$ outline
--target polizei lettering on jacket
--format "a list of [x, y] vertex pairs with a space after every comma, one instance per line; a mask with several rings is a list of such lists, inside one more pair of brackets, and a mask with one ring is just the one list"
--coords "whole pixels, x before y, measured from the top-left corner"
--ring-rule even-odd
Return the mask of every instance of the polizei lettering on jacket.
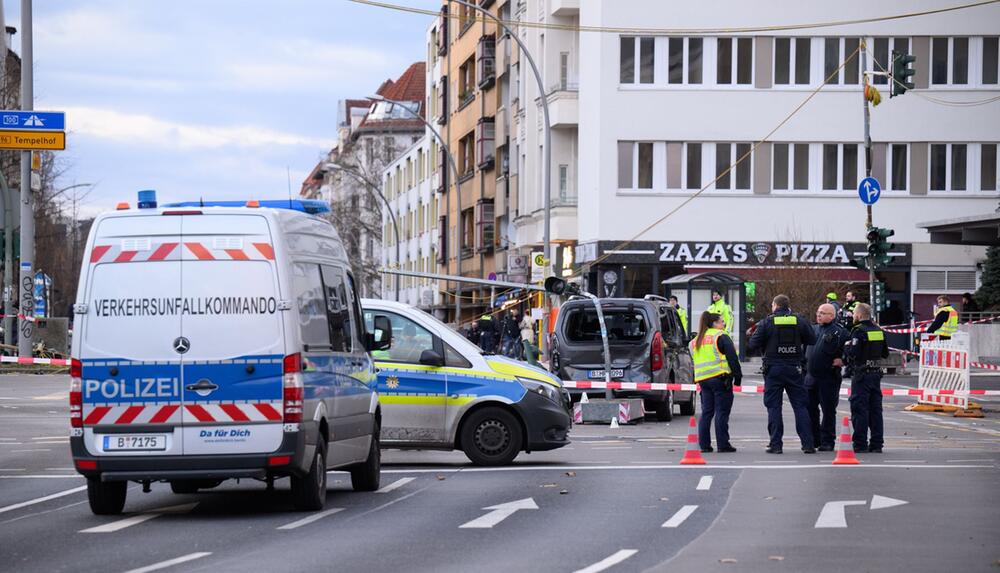
[[158, 378], [136, 378], [131, 380], [121, 379], [108, 379], [104, 380], [86, 379], [83, 385], [83, 398], [87, 401], [94, 401], [124, 399], [139, 399], [144, 398], [160, 400], [180, 398], [180, 387], [178, 378], [160, 377]]
[[184, 315], [241, 315], [274, 314], [277, 310], [277, 299], [273, 297], [208, 297], [186, 298], [178, 297], [174, 298], [126, 298], [96, 299], [93, 304], [97, 317], [146, 317]]

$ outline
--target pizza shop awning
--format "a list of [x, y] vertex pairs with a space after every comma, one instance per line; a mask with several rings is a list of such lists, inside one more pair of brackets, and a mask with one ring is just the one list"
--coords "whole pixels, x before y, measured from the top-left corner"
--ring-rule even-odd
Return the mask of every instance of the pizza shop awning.
[[930, 232], [931, 244], [940, 244], [1000, 246], [1000, 213], [994, 213], [934, 221], [916, 224], [918, 228], [923, 228]]

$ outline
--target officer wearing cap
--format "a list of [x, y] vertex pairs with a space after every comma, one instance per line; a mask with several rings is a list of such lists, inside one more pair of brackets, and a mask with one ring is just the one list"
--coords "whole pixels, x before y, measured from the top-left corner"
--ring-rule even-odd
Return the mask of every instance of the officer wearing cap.
[[808, 397], [803, 377], [804, 346], [816, 344], [816, 335], [804, 317], [790, 312], [790, 301], [788, 296], [779, 293], [772, 301], [772, 314], [762, 320], [750, 339], [748, 345], [750, 350], [762, 349], [765, 381], [764, 404], [768, 412], [768, 431], [770, 439], [767, 453], [780, 454], [783, 450], [783, 429], [782, 410], [783, 392], [787, 393], [794, 413], [796, 430], [804, 453], [816, 453], [811, 428], [811, 423], [807, 407]]
[[882, 453], [884, 444], [882, 394], [880, 386], [882, 375], [882, 371], [878, 361], [888, 357], [889, 352], [884, 333], [872, 320], [872, 310], [870, 305], [859, 302], [854, 311], [855, 325], [845, 348], [844, 353], [852, 372], [850, 405], [853, 428], [853, 446], [855, 452]]

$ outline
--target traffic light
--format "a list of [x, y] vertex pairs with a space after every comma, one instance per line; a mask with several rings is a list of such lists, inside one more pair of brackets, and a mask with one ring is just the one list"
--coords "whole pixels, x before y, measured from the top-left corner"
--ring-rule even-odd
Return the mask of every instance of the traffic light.
[[849, 265], [860, 270], [868, 272], [868, 263], [867, 265], [868, 258], [863, 256], [864, 257], [856, 257], [849, 261]]
[[576, 284], [569, 282], [557, 277], [550, 277], [545, 280], [544, 285], [546, 292], [557, 295], [569, 295], [580, 294], [580, 287]]
[[887, 309], [887, 304], [885, 283], [877, 280], [874, 284], [874, 291], [872, 294], [872, 305], [875, 312], [881, 312]]
[[890, 229], [874, 227], [869, 227], [866, 237], [868, 242], [867, 246], [868, 258], [874, 268], [885, 266], [892, 260], [889, 251], [895, 247], [895, 243], [890, 243], [886, 240], [894, 234], [894, 230]]
[[914, 89], [915, 85], [909, 78], [915, 74], [915, 70], [910, 67], [915, 61], [915, 56], [893, 50], [892, 53], [892, 64], [890, 98], [904, 94], [909, 89]]

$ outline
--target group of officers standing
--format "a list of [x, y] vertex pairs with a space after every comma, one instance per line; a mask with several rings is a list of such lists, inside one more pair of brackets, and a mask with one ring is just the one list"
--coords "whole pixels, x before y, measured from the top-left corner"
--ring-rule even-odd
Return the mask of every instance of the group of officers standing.
[[[884, 332], [874, 323], [871, 305], [854, 301], [850, 294], [845, 305], [834, 304], [835, 296], [816, 310], [816, 325], [812, 325], [802, 316], [791, 311], [789, 297], [782, 294], [773, 298], [771, 314], [761, 321], [749, 339], [748, 349], [763, 351], [764, 395], [763, 401], [768, 414], [769, 443], [766, 452], [772, 454], [783, 454], [782, 394], [787, 394], [794, 414], [796, 431], [804, 454], [833, 450], [835, 445], [837, 410], [845, 365], [851, 381], [850, 401], [854, 452], [882, 453], [884, 443], [880, 360], [888, 357], [889, 351]], [[710, 431], [714, 419], [718, 452], [735, 452], [729, 438], [728, 421], [733, 399], [733, 385], [740, 385], [742, 375], [738, 355], [729, 333], [731, 324], [724, 315], [710, 309], [702, 314], [698, 332], [690, 344], [695, 370], [695, 381], [701, 385], [702, 416], [699, 421], [699, 441], [702, 452], [713, 452]], [[850, 316], [849, 331], [844, 324]]]

